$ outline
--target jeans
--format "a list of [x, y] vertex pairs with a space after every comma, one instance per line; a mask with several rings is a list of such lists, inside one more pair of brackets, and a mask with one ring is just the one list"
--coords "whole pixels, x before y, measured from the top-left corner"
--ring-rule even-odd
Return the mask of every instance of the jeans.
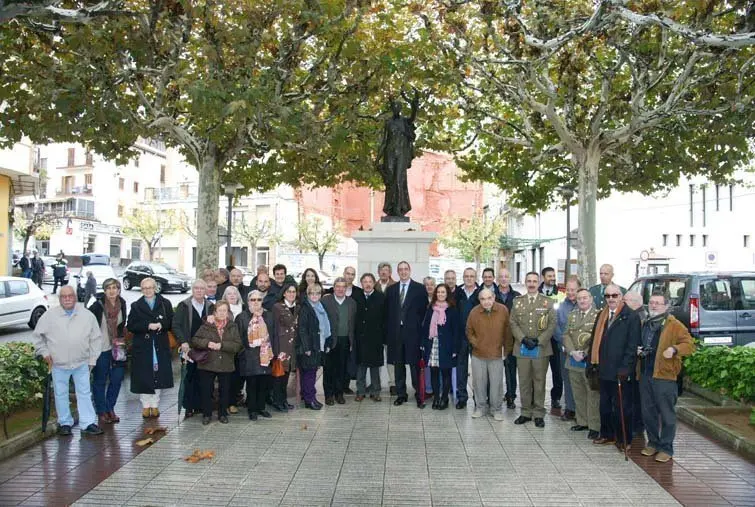
[[366, 376], [368, 369], [370, 373], [370, 395], [379, 395], [381, 391], [380, 367], [370, 367], [363, 365], [359, 365], [357, 372], [357, 379], [356, 383], [357, 387], [357, 395], [363, 395], [367, 394], [366, 381]]
[[[501, 411], [503, 400], [503, 363], [500, 358], [492, 359], [481, 359], [472, 355], [471, 359], [472, 373], [476, 407], [484, 411], [489, 405], [491, 412]], [[489, 398], [487, 394], [488, 385], [490, 390]]]
[[517, 357], [510, 353], [504, 360], [506, 387], [505, 399], [513, 401], [516, 399], [517, 383]]
[[552, 402], [553, 401], [560, 401], [563, 394], [563, 379], [562, 374], [563, 362], [563, 356], [561, 350], [561, 344], [551, 337], [551, 342], [553, 353], [549, 358], [549, 362], [552, 375], [553, 386], [550, 392]]
[[64, 285], [64, 277], [60, 277], [56, 276], [54, 278], [54, 284], [52, 292], [52, 294], [55, 294], [57, 289], [60, 285], [61, 289]]
[[214, 389], [214, 381], [217, 376], [219, 389], [218, 417], [229, 415], [227, 411], [229, 404], [230, 390], [231, 372], [215, 372], [203, 370], [199, 370], [201, 392], [203, 417], [212, 417], [213, 402], [212, 397]]
[[315, 385], [316, 381], [317, 368], [309, 369], [300, 368], [300, 373], [301, 393], [302, 397], [306, 403], [312, 403], [316, 401], [316, 389]]
[[[600, 379], [600, 400], [599, 404], [600, 416], [600, 436], [604, 438], [613, 439], [620, 443], [623, 443], [623, 432], [621, 423], [619, 397], [618, 396], [618, 382], [614, 381]], [[628, 388], [628, 383], [622, 381], [622, 394], [624, 422], [628, 443], [630, 443], [632, 438], [632, 410], [631, 395]]]
[[269, 391], [272, 377], [269, 375], [257, 375], [253, 376], [245, 377], [247, 390], [247, 406], [248, 414], [251, 415], [255, 413], [259, 413], [265, 410], [267, 396]]
[[642, 412], [643, 420], [648, 439], [647, 445], [673, 456], [673, 442], [675, 437], [676, 421], [675, 407], [678, 395], [678, 387], [675, 380], [654, 379], [646, 375], [640, 379], [640, 390], [642, 398]]
[[[101, 353], [92, 372], [92, 391], [96, 413], [99, 415], [114, 411], [114, 409], [125, 373], [125, 365], [117, 365], [113, 363], [111, 350], [108, 350]], [[109, 384], [106, 383], [109, 377]]]
[[459, 353], [457, 358], [456, 375], [456, 398], [457, 402], [466, 403], [468, 400], [469, 353], [469, 345], [465, 338], [463, 338]]
[[25, 269], [24, 271], [23, 269], [22, 277], [24, 278], [31, 279], [32, 277], [32, 270], [30, 269]]
[[74, 422], [70, 409], [69, 400], [69, 379], [73, 376], [79, 417], [79, 427], [83, 429], [96, 422], [96, 414], [91, 400], [90, 381], [90, 372], [88, 364], [84, 364], [72, 369], [64, 369], [53, 365], [52, 372], [52, 377], [54, 389], [55, 403], [59, 426], [73, 426]]
[[348, 355], [348, 337], [342, 337], [338, 336], [336, 342], [336, 346], [329, 351], [324, 357], [323, 366], [323, 387], [326, 398], [337, 396], [343, 394], [344, 383], [348, 381], [347, 367]]

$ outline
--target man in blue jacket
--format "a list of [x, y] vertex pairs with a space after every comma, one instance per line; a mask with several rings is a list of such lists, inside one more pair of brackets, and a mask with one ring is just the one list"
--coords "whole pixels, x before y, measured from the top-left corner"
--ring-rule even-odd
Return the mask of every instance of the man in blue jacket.
[[563, 337], [567, 329], [569, 316], [570, 312], [577, 307], [576, 295], [581, 286], [581, 282], [574, 276], [570, 276], [566, 283], [566, 298], [560, 303], [556, 313], [557, 323], [553, 336], [554, 344], [561, 351], [560, 358], [561, 377], [563, 381], [563, 389], [565, 397], [565, 407], [560, 420], [566, 421], [575, 419], [575, 404], [570, 379], [567, 373], [564, 359], [563, 348], [564, 342]]
[[463, 273], [463, 284], [457, 288], [454, 294], [454, 298], [460, 315], [460, 325], [462, 330], [460, 348], [457, 359], [457, 364], [456, 409], [465, 409], [468, 399], [468, 388], [469, 356], [470, 348], [468, 340], [465, 333], [467, 320], [470, 312], [478, 303], [478, 286], [476, 282], [476, 271], [471, 267], [465, 269]]

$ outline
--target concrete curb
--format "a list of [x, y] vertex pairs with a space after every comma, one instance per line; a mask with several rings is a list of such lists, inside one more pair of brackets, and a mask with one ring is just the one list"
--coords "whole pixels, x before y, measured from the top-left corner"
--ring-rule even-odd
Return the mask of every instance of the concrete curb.
[[679, 406], [677, 409], [677, 414], [680, 420], [692, 426], [697, 430], [729, 448], [740, 453], [753, 462], [755, 462], [755, 441], [748, 440], [730, 430], [724, 426], [706, 417], [703, 413], [697, 412], [695, 407], [685, 407]]
[[47, 432], [42, 433], [39, 427], [28, 430], [0, 444], [0, 461], [4, 460], [53, 435], [56, 434], [57, 424], [52, 421], [48, 424]]
[[692, 382], [687, 378], [685, 378], [685, 389], [698, 396], [716, 405], [726, 407], [746, 408], [746, 405], [708, 389], [702, 387]]

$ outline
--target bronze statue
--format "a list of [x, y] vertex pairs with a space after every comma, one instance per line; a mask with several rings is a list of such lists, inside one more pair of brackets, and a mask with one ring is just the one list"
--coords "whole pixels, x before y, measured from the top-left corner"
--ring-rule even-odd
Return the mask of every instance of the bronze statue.
[[411, 104], [411, 113], [409, 117], [401, 116], [401, 104], [395, 100], [391, 100], [392, 117], [385, 122], [383, 137], [378, 153], [377, 168], [382, 177], [385, 187], [385, 199], [383, 210], [386, 215], [382, 221], [409, 221], [405, 214], [411, 210], [411, 206], [408, 189], [407, 172], [415, 155], [414, 151], [415, 129], [414, 125], [419, 105], [419, 94], [416, 89], [414, 96], [411, 100], [402, 92], [402, 96]]

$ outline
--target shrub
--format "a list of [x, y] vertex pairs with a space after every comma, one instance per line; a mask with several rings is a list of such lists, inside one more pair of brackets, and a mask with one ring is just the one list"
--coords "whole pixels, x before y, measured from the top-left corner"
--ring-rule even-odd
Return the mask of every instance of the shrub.
[[685, 359], [685, 371], [692, 381], [703, 387], [717, 391], [734, 399], [746, 402], [755, 402], [755, 348], [745, 347], [735, 347], [731, 348], [719, 346], [699, 348], [692, 356]]
[[26, 408], [35, 403], [43, 397], [44, 387], [44, 381], [47, 375], [47, 369], [46, 364], [35, 356], [34, 346], [30, 343], [16, 342], [9, 343], [0, 345], [0, 415], [2, 419], [4, 433], [7, 439], [7, 419], [14, 411]]

